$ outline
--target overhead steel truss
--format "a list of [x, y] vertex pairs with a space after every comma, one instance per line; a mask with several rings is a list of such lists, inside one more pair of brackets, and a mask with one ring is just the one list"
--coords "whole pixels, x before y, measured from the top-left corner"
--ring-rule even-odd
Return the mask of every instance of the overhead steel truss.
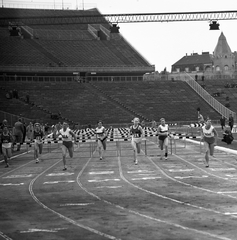
[[151, 22], [173, 22], [194, 21], [231, 20], [237, 20], [237, 11], [220, 11], [198, 12], [189, 12], [167, 13], [148, 13], [126, 14], [119, 14], [85, 15], [80, 11], [78, 15], [74, 14], [67, 15], [61, 16], [54, 16], [32, 17], [10, 17], [8, 18], [0, 17], [0, 26], [8, 26], [9, 22], [13, 22], [19, 25], [50, 25], [73, 24], [83, 24], [110, 23], [128, 23]]

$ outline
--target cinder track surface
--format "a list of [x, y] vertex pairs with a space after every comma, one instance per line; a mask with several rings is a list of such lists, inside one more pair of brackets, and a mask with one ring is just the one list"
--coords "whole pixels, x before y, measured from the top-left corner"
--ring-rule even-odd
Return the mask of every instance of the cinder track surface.
[[210, 167], [206, 169], [203, 161], [204, 157], [199, 145], [187, 142], [185, 148], [182, 140], [176, 140], [176, 152], [169, 156], [168, 161], [160, 160], [160, 153], [156, 144], [152, 139], [146, 143], [147, 157], [144, 153], [144, 147], [137, 166], [133, 163], [133, 153], [129, 142], [120, 142], [119, 146], [114, 142], [108, 142], [105, 158], [100, 161], [96, 150], [91, 156], [89, 143], [82, 143], [79, 148], [75, 148], [73, 159], [67, 159], [68, 171], [62, 171], [61, 150], [57, 148], [50, 152], [45, 151], [39, 164], [35, 163], [32, 152], [22, 155], [11, 160], [11, 167], [5, 170], [3, 162], [0, 166], [0, 239], [26, 240], [43, 239], [57, 240], [64, 239], [81, 239], [85, 240], [104, 239], [135, 239], [148, 240], [152, 239], [187, 240], [213, 240], [219, 239], [224, 240], [237, 239], [237, 188], [237, 170], [236, 156], [225, 151], [216, 151], [215, 156], [210, 162]]

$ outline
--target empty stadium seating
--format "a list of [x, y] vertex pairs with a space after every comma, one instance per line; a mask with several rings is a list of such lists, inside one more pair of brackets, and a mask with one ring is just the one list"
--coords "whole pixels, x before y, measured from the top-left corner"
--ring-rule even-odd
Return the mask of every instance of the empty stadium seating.
[[[163, 116], [169, 121], [197, 121], [197, 107], [200, 107], [202, 113], [205, 117], [209, 116], [213, 119], [219, 119], [219, 115], [204, 101], [184, 82], [172, 82], [168, 81], [150, 82], [93, 82], [93, 84], [103, 91], [94, 90], [92, 85], [87, 83], [82, 84], [75, 82], [30, 82], [8, 81], [3, 84], [5, 84], [5, 88], [9, 90], [15, 88], [19, 91], [19, 96], [24, 96], [28, 93], [30, 96], [30, 100], [42, 108], [52, 113], [61, 113], [62, 117], [83, 124], [95, 124], [99, 118], [108, 124], [117, 123], [129, 123], [134, 116], [138, 115], [148, 119], [147, 121], [154, 120], [158, 120]], [[42, 112], [41, 114], [42, 118], [46, 112]], [[31, 115], [31, 110], [29, 109], [28, 115]], [[116, 100], [117, 102], [111, 100], [111, 98]]]
[[[78, 122], [82, 124], [95, 124], [99, 119], [103, 119], [106, 123], [114, 123], [119, 122], [123, 123], [130, 122], [133, 116], [134, 115], [129, 114], [119, 106], [114, 104], [104, 97], [99, 94], [97, 95], [91, 90], [89, 85], [85, 84], [80, 84], [76, 82], [26, 82], [11, 81], [7, 82], [4, 82], [5, 87], [8, 91], [14, 88], [19, 91], [19, 96], [24, 96], [28, 93], [31, 101], [32, 101], [43, 109], [47, 109], [50, 112], [58, 114], [60, 112], [62, 117], [71, 121]], [[30, 109], [29, 109], [28, 115], [32, 115]], [[16, 114], [13, 110], [15, 109], [10, 109], [12, 113]], [[44, 112], [42, 112], [41, 116], [44, 117]], [[8, 104], [10, 100], [5, 100]], [[3, 109], [7, 112], [7, 107]]]
[[197, 118], [197, 107], [200, 107], [202, 113], [205, 117], [209, 116], [213, 119], [219, 119], [219, 114], [213, 110], [210, 106], [195, 93], [185, 82], [158, 81], [156, 82], [115, 82], [111, 83], [99, 82], [92, 83], [104, 91], [104, 92], [118, 101], [139, 113], [147, 117], [151, 120], [154, 119], [156, 120], [162, 117], [166, 117], [168, 121], [195, 121]]

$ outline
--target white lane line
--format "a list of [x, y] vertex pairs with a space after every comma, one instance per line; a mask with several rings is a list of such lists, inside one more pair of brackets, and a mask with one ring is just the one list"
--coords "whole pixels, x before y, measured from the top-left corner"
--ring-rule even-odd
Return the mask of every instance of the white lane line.
[[[52, 168], [60, 162], [63, 160], [59, 160], [48, 168], [46, 169], [35, 177], [30, 183], [29, 186], [29, 191], [31, 196], [35, 201], [37, 203], [42, 207], [55, 214], [62, 219], [76, 226], [84, 229], [100, 236], [113, 240], [122, 240], [118, 238], [117, 238], [113, 236], [99, 231], [90, 227], [79, 223], [70, 218], [67, 217], [57, 212], [43, 204], [35, 195], [33, 191], [33, 185], [36, 180], [46, 172], [50, 169]], [[83, 170], [84, 168], [87, 164], [83, 166]], [[90, 160], [92, 159], [91, 157]]]
[[237, 191], [220, 191], [216, 193], [222, 194], [235, 193], [237, 193]]
[[193, 178], [206, 178], [209, 176], [205, 175], [201, 175], [203, 176], [186, 176], [182, 177], [180, 176], [176, 176], [173, 178], [180, 179]]
[[20, 231], [20, 233], [29, 233], [40, 232], [44, 232], [55, 233], [59, 231], [59, 230], [63, 230], [67, 228], [55, 228], [53, 229], [29, 229], [25, 231]]
[[60, 206], [85, 206], [90, 205], [95, 203], [68, 203], [66, 204], [60, 204]]
[[234, 175], [230, 174], [226, 174], [227, 177], [232, 177], [230, 178], [237, 177], [237, 175], [235, 173]]
[[4, 177], [2, 178], [24, 178], [31, 177], [34, 175], [32, 174], [25, 174], [21, 175], [12, 175]]
[[0, 182], [0, 186], [15, 186], [24, 185], [24, 183], [17, 183], [15, 184], [11, 183], [1, 184]]
[[237, 212], [232, 212], [234, 213], [228, 212], [226, 212], [225, 215], [237, 215]]
[[146, 172], [149, 173], [147, 172], [151, 173], [155, 171], [147, 170], [136, 170], [134, 171], [127, 171], [127, 173], [144, 173]]
[[210, 170], [215, 171], [234, 171], [237, 169], [235, 168], [210, 168]]
[[59, 172], [57, 173], [52, 173], [45, 175], [48, 176], [69, 176], [75, 174], [73, 173], [68, 172], [64, 173]]
[[67, 181], [52, 181], [42, 183], [44, 184], [51, 184], [64, 183], [72, 183], [76, 181], [72, 180], [69, 180]]
[[123, 187], [121, 186], [99, 186], [95, 188], [109, 188], [113, 189]]
[[[172, 222], [159, 219], [149, 216], [140, 213], [133, 210], [127, 209], [125, 208], [102, 199], [96, 195], [83, 188], [81, 184], [77, 181], [80, 186], [87, 192], [98, 199], [113, 205], [124, 210], [128, 210], [130, 212], [142, 217], [168, 225], [183, 229], [184, 230], [192, 231], [196, 233], [208, 236], [213, 237], [216, 239], [228, 240], [227, 239], [231, 240], [231, 239], [206, 232], [196, 229], [177, 224]], [[118, 155], [119, 168], [119, 172], [122, 179], [129, 184], [134, 187], [148, 193], [159, 197], [165, 199], [184, 205], [195, 208], [208, 211], [213, 212], [224, 215], [223, 213], [213, 210], [208, 209], [203, 207], [201, 207], [187, 203], [158, 194], [142, 188], [132, 183], [125, 178], [123, 174], [122, 169], [121, 160], [119, 156]], [[148, 159], [157, 167], [155, 163], [147, 156]]]
[[142, 174], [138, 174], [136, 175], [143, 176], [148, 176], [157, 175], [157, 173], [144, 173]]
[[13, 239], [9, 237], [2, 232], [0, 230], [0, 236], [4, 238], [6, 240], [13, 240]]
[[141, 178], [133, 178], [130, 180], [150, 180], [155, 179], [159, 179], [162, 177], [143, 177]]
[[190, 172], [195, 170], [193, 169], [170, 169], [167, 171], [174, 172]]
[[101, 182], [114, 181], [120, 181], [120, 179], [104, 179], [102, 180], [88, 180], [88, 182]]
[[112, 174], [115, 172], [113, 171], [103, 171], [99, 172], [89, 172], [90, 175], [94, 175], [107, 174]]

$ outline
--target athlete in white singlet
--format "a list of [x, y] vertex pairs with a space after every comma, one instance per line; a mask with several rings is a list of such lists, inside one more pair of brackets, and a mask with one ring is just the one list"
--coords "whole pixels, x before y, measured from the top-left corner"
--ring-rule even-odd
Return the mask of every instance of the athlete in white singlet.
[[43, 145], [43, 140], [44, 134], [41, 128], [41, 125], [39, 123], [35, 123], [34, 126], [34, 130], [32, 136], [33, 134], [34, 144], [34, 151], [36, 159], [36, 163], [39, 163], [39, 158], [42, 153]]
[[206, 122], [205, 126], [202, 127], [201, 132], [201, 139], [204, 141], [205, 153], [206, 167], [209, 167], [209, 153], [212, 157], [214, 153], [214, 148], [217, 142], [218, 135], [217, 132], [213, 126], [212, 127], [211, 121], [209, 118]]
[[67, 170], [66, 161], [66, 154], [67, 150], [68, 150], [70, 158], [74, 157], [73, 156], [73, 144], [72, 139], [73, 137], [76, 143], [76, 137], [75, 135], [70, 128], [69, 128], [67, 123], [65, 122], [64, 121], [63, 126], [59, 131], [57, 135], [57, 136], [61, 135], [62, 137], [63, 142], [62, 145], [62, 151], [64, 168], [63, 169], [64, 171]]
[[96, 130], [96, 137], [97, 145], [99, 153], [100, 160], [104, 159], [103, 158], [104, 152], [106, 149], [106, 144], [107, 134], [106, 130], [102, 125], [102, 121], [98, 121], [98, 125], [95, 130]]
[[131, 140], [131, 144], [133, 148], [134, 152], [134, 161], [137, 166], [138, 163], [137, 154], [139, 154], [141, 149], [141, 145], [143, 134], [143, 130], [141, 126], [139, 124], [139, 118], [134, 118], [133, 120], [133, 124], [130, 128], [130, 134], [132, 139]]
[[160, 124], [157, 129], [158, 138], [159, 140], [159, 144], [161, 151], [161, 156], [160, 158], [162, 161], [163, 157], [163, 149], [165, 145], [165, 160], [167, 160], [168, 154], [168, 133], [169, 129], [168, 124], [165, 123], [165, 119], [163, 118], [160, 119]]

